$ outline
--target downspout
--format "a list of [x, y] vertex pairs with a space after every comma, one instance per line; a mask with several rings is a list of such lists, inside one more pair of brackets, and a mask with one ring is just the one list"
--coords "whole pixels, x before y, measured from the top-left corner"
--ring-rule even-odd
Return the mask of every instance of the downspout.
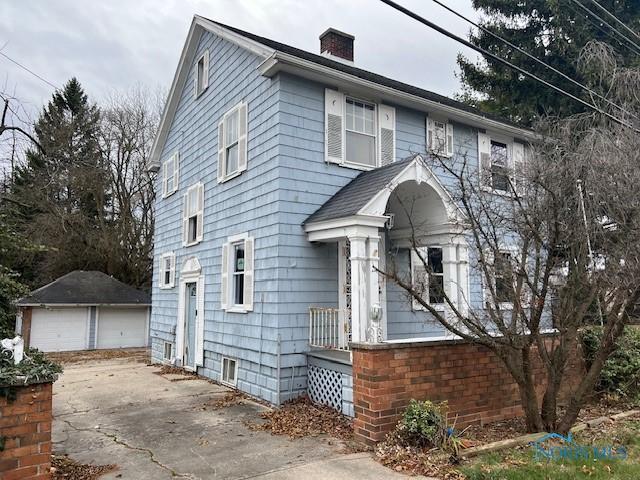
[[278, 332], [277, 339], [277, 367], [276, 365], [277, 371], [277, 383], [276, 398], [278, 407], [281, 403], [281, 393], [280, 391], [281, 387], [280, 383], [281, 361], [281, 336]]

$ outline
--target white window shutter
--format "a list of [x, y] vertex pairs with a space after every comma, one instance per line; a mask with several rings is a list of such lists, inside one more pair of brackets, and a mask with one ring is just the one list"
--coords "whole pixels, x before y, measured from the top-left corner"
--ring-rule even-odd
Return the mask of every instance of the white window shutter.
[[453, 126], [450, 122], [446, 122], [446, 153], [449, 157], [453, 156], [454, 150], [453, 130]]
[[482, 277], [481, 275], [482, 282], [483, 304], [483, 309], [486, 309], [488, 304], [493, 305], [493, 297], [490, 290], [489, 285], [490, 285], [495, 289], [495, 270], [493, 251], [487, 249], [483, 251], [486, 266], [486, 270], [487, 274], [481, 269]]
[[203, 90], [208, 88], [209, 82], [209, 50], [206, 50], [204, 54], [203, 61]]
[[[423, 261], [420, 258], [414, 249], [410, 249], [410, 254], [411, 276], [413, 288], [418, 292], [422, 292], [422, 299], [428, 298], [428, 294], [426, 294], [426, 287], [428, 284], [428, 273]], [[419, 310], [425, 310], [424, 306], [419, 303], [415, 298], [412, 298], [412, 307], [414, 311]]]
[[225, 167], [226, 159], [225, 161], [226, 150], [225, 146], [224, 123], [224, 117], [218, 125], [218, 156], [217, 179], [218, 183], [224, 182], [225, 172]]
[[188, 241], [188, 230], [189, 224], [188, 220], [189, 216], [189, 196], [187, 192], [183, 196], [183, 210], [182, 214], [183, 220], [182, 225], [183, 223], [183, 245], [187, 245]]
[[159, 258], [159, 270], [158, 268], [159, 274], [159, 288], [165, 288], [168, 286], [164, 284], [165, 278], [165, 258], [162, 254]]
[[198, 63], [197, 60], [194, 66], [194, 78], [193, 83], [194, 95], [194, 99], [198, 97]]
[[255, 257], [254, 248], [254, 239], [248, 236], [245, 240], [245, 253], [244, 276], [244, 290], [243, 294], [244, 300], [244, 309], [247, 311], [253, 311], [254, 289], [254, 261]]
[[228, 308], [229, 302], [229, 259], [230, 243], [225, 243], [222, 247], [221, 272], [221, 287], [220, 296], [221, 309], [225, 310]]
[[176, 152], [173, 157], [173, 165], [174, 169], [173, 176], [173, 191], [177, 191], [178, 190], [179, 180], [179, 163], [180, 165], [179, 157], [179, 153]]
[[204, 329], [205, 305], [204, 301], [205, 287], [205, 278], [203, 274], [199, 278], [197, 285], [197, 303], [195, 347], [195, 364], [198, 366], [203, 366], [204, 362]]
[[344, 97], [342, 93], [331, 89], [325, 89], [325, 160], [328, 162], [342, 164], [344, 161], [344, 133], [345, 129], [344, 122]]
[[427, 147], [427, 152], [434, 153], [434, 123], [432, 118], [426, 117], [426, 125]]
[[525, 185], [524, 183], [525, 167], [525, 146], [521, 143], [515, 141], [512, 145], [513, 167], [513, 179], [515, 183], [516, 192], [519, 194], [523, 193]]
[[491, 143], [490, 138], [488, 135], [478, 132], [478, 156], [479, 164], [478, 168], [480, 181], [481, 185], [490, 187], [492, 186], [491, 173]]
[[379, 164], [382, 166], [390, 164], [395, 161], [395, 108], [385, 105], [379, 105], [378, 112], [379, 117], [378, 121], [379, 129]]
[[238, 129], [238, 171], [241, 172], [247, 170], [248, 157], [247, 146], [248, 118], [248, 104], [244, 102], [239, 105], [239, 113], [237, 117], [239, 122]]
[[166, 196], [168, 192], [167, 191], [167, 179], [168, 181], [167, 174], [167, 166], [168, 162], [165, 161], [163, 164], [162, 186], [162, 192], [163, 196]]
[[197, 225], [196, 240], [199, 242], [203, 240], [204, 222], [203, 223], [204, 214], [203, 216], [204, 208], [204, 185], [200, 183], [197, 188], [198, 188], [197, 197], [198, 201], [197, 210]]
[[176, 258], [175, 254], [172, 254], [170, 258], [170, 282], [169, 287], [172, 288], [175, 286], [175, 276]]

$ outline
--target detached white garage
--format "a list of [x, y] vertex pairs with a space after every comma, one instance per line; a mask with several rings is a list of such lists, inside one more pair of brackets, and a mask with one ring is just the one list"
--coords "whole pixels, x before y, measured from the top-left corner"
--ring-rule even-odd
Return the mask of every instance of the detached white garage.
[[148, 346], [149, 339], [149, 322], [150, 298], [148, 294], [123, 283], [101, 272], [93, 271], [74, 271], [35, 291], [16, 302], [20, 308], [16, 328], [25, 340], [25, 344], [48, 352], [93, 349], [107, 349]]

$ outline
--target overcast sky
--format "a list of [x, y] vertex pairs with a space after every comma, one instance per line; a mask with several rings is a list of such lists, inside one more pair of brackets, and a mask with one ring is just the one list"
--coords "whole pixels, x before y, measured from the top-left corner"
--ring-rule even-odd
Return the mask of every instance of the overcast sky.
[[[355, 35], [355, 62], [357, 66], [446, 95], [452, 95], [460, 89], [456, 76], [456, 55], [465, 48], [375, 0], [120, 0], [1, 0], [0, 5], [0, 51], [59, 87], [73, 75], [78, 78], [93, 101], [99, 102], [110, 92], [126, 90], [137, 84], [168, 89], [193, 15], [198, 14], [316, 53], [320, 50], [318, 35], [330, 26]], [[0, 55], [0, 88], [13, 94], [35, 113], [50, 98], [53, 88]], [[401, 0], [404, 5], [460, 35], [466, 37], [470, 26], [428, 0]], [[447, 4], [474, 19], [478, 17], [468, 0], [445, 0]]]

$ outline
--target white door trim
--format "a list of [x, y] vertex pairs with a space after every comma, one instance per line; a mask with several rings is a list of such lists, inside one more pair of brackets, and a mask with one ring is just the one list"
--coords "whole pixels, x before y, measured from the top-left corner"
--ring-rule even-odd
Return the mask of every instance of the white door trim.
[[[195, 371], [198, 364], [198, 354], [194, 358], [195, 365], [184, 365], [184, 349], [185, 335], [184, 337], [186, 317], [185, 312], [187, 304], [186, 299], [186, 285], [191, 282], [196, 284], [197, 299], [201, 298], [200, 292], [204, 287], [204, 275], [201, 275], [201, 267], [199, 262], [196, 257], [191, 257], [184, 262], [180, 277], [179, 286], [178, 313], [176, 328], [175, 349], [175, 353], [176, 363], [188, 370]], [[204, 307], [199, 305], [196, 308], [203, 311], [197, 311], [195, 345], [198, 352], [198, 345], [203, 342], [202, 334], [204, 321]]]

